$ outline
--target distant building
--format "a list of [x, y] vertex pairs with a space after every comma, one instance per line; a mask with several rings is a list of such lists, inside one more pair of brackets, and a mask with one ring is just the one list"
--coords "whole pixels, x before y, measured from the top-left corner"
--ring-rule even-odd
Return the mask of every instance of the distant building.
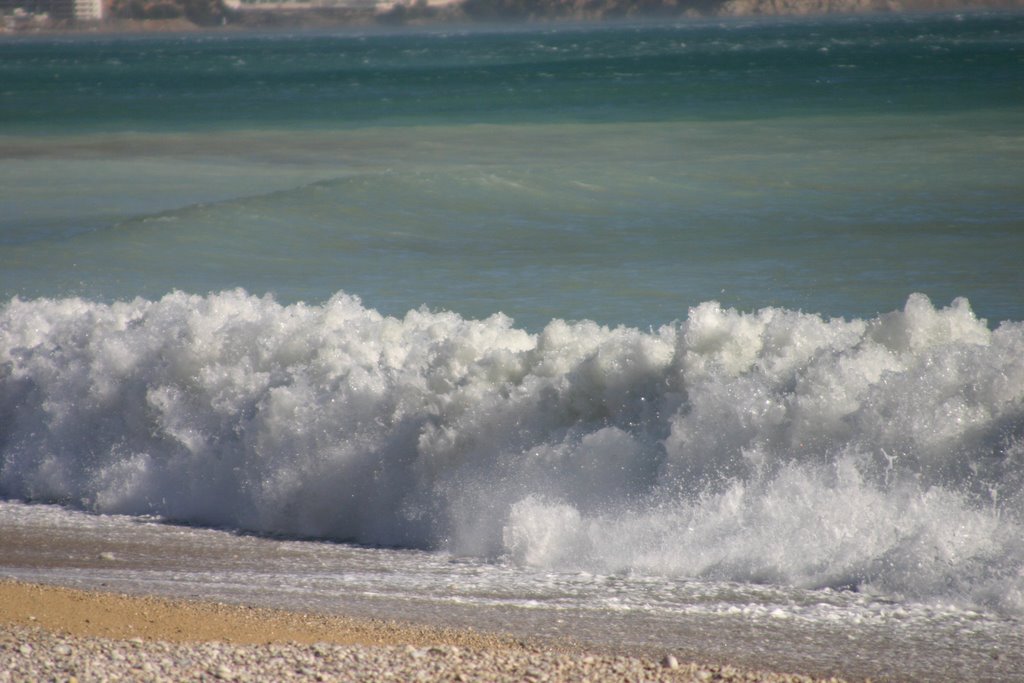
[[32, 19], [37, 23], [42, 20], [53, 22], [65, 22], [72, 21], [91, 22], [103, 20], [103, 0], [0, 0], [0, 14], [20, 23]]
[[76, 21], [82, 21], [86, 22], [99, 21], [103, 19], [103, 4], [102, 0], [73, 0], [74, 8], [74, 17]]

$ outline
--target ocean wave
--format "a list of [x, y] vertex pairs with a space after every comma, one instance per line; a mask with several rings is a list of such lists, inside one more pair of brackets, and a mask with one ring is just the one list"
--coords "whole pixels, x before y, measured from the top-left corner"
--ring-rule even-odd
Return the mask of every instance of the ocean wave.
[[925, 600], [953, 600], [1018, 613], [1024, 608], [1024, 324], [1010, 321], [990, 330], [962, 298], [938, 309], [923, 295], [911, 295], [903, 309], [870, 319], [831, 319], [774, 307], [744, 314], [709, 301], [692, 308], [683, 320], [650, 331], [555, 320], [533, 335], [500, 313], [480, 321], [423, 309], [389, 318], [340, 293], [322, 305], [286, 305], [235, 290], [203, 296], [174, 292], [162, 298], [107, 304], [78, 299], [14, 299], [0, 309], [0, 495], [109, 513], [146, 514], [195, 524], [495, 557], [548, 568], [647, 573], [815, 587], [852, 588]]

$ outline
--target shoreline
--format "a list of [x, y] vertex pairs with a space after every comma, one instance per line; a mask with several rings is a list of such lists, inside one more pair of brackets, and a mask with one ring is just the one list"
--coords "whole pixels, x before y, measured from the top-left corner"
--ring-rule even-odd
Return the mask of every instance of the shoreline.
[[135, 638], [181, 643], [218, 641], [242, 645], [276, 643], [329, 643], [337, 645], [384, 646], [405, 645], [424, 646], [442, 643], [460, 647], [523, 648], [525, 643], [510, 636], [497, 636], [472, 630], [402, 624], [393, 621], [355, 618], [329, 614], [294, 612], [262, 607], [163, 597], [152, 595], [142, 596], [113, 592], [104, 592], [0, 578], [0, 625], [30, 627], [82, 637], [96, 637], [124, 640]]
[[80, 681], [125, 678], [148, 681], [183, 680], [263, 680], [287, 676], [292, 680], [365, 680], [389, 677], [399, 680], [453, 681], [565, 681], [634, 680], [657, 681], [763, 681], [767, 683], [801, 683], [822, 680], [802, 675], [747, 671], [732, 667], [683, 662], [668, 652], [660, 661], [647, 657], [630, 657], [585, 650], [558, 641], [530, 640], [470, 630], [411, 624], [150, 596], [141, 597], [0, 579], [0, 658], [6, 662], [0, 683], [37, 678]]

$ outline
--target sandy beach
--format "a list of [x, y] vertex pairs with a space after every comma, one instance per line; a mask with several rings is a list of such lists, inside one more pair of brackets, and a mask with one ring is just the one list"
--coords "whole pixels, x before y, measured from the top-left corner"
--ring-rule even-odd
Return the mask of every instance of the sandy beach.
[[758, 672], [680, 661], [669, 652], [659, 661], [577, 650], [561, 643], [531, 642], [495, 634], [239, 606], [95, 592], [0, 580], [0, 681], [50, 680], [67, 681], [122, 680], [384, 680], [457, 681], [814, 681], [806, 676]]

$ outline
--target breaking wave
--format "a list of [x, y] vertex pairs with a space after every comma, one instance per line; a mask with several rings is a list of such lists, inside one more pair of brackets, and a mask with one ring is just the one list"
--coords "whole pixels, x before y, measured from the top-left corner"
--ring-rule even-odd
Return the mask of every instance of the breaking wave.
[[991, 330], [962, 298], [938, 309], [923, 295], [911, 295], [904, 309], [869, 319], [843, 320], [772, 308], [745, 314], [708, 301], [691, 309], [684, 320], [648, 331], [555, 320], [533, 335], [500, 314], [478, 321], [423, 309], [388, 318], [341, 293], [322, 305], [287, 305], [236, 290], [203, 297], [173, 292], [160, 299], [103, 304], [79, 299], [12, 300], [0, 309], [0, 496], [51, 502], [104, 513], [149, 514], [196, 524], [496, 557], [547, 568], [642, 573], [814, 587], [849, 588], [914, 599], [962, 602], [1018, 614], [1024, 607], [1024, 323], [1009, 322]]

